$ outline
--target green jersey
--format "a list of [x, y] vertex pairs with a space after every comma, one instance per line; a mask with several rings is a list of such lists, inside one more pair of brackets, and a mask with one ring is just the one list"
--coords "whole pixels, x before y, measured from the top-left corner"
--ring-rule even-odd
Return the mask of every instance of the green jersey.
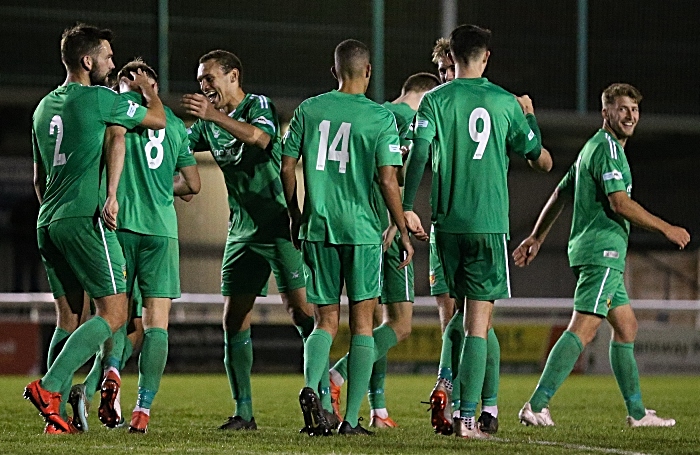
[[266, 150], [244, 143], [213, 122], [197, 120], [188, 131], [191, 145], [194, 151], [210, 150], [223, 173], [227, 189], [230, 212], [229, 231], [229, 240], [240, 242], [250, 241], [261, 242], [268, 242], [278, 238], [289, 239], [289, 220], [280, 177], [281, 153], [278, 116], [275, 108], [270, 99], [265, 96], [246, 94], [243, 100], [229, 116], [236, 120], [247, 123], [259, 128], [270, 136], [270, 144]]
[[613, 136], [601, 128], [585, 145], [579, 154], [577, 159], [558, 186], [560, 192], [573, 196], [574, 203], [572, 224], [568, 249], [569, 260], [571, 267], [585, 265], [598, 265], [624, 271], [630, 223], [611, 209], [608, 198], [609, 194], [620, 191], [626, 191], [630, 196], [632, 185], [631, 172], [622, 146]]
[[147, 109], [134, 101], [107, 88], [99, 86], [86, 86], [76, 83], [70, 83], [54, 90], [42, 99], [33, 115], [33, 160], [46, 172], [46, 186], [37, 223], [38, 227], [45, 226], [58, 219], [76, 217], [91, 217], [98, 213], [106, 197], [106, 188], [102, 183], [102, 157], [105, 130], [108, 124], [119, 124], [129, 128], [137, 126], [145, 117]]
[[451, 233], [509, 233], [509, 202], [507, 184], [507, 174], [510, 152], [535, 161], [540, 155], [539, 143], [514, 95], [483, 78], [468, 79], [459, 78], [433, 89], [424, 96], [417, 113], [413, 140], [422, 139], [431, 142], [433, 180], [431, 201], [433, 222], [436, 230]]
[[[166, 119], [166, 128], [156, 131], [140, 127], [126, 133], [126, 156], [117, 194], [120, 210], [118, 224], [119, 230], [127, 230], [142, 234], [178, 238], [177, 219], [173, 201], [173, 174], [181, 168], [197, 164], [189, 149], [189, 141], [185, 125], [169, 108], [165, 107]], [[129, 92], [124, 96], [129, 96], [132, 100], [140, 102], [141, 96], [135, 92]]]
[[284, 141], [283, 154], [297, 159], [303, 157], [305, 196], [300, 238], [311, 242], [326, 242], [331, 244], [366, 245], [382, 244], [379, 211], [384, 207], [377, 207], [375, 194], [379, 189], [374, 180], [378, 168], [384, 166], [401, 166], [402, 162], [398, 135], [394, 117], [388, 110], [368, 99], [362, 94], [347, 94], [335, 90], [306, 100], [296, 109]]

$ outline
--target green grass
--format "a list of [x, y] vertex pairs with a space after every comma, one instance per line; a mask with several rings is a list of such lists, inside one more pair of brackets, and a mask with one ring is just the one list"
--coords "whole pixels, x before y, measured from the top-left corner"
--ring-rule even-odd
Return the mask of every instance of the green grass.
[[[435, 435], [432, 431], [426, 406], [419, 402], [427, 398], [434, 382], [434, 377], [390, 375], [387, 381], [387, 404], [391, 415], [400, 425], [399, 429], [377, 431], [373, 437], [344, 437], [312, 438], [298, 434], [302, 419], [296, 396], [303, 383], [301, 376], [255, 375], [253, 380], [255, 409], [259, 430], [255, 432], [223, 432], [216, 429], [232, 411], [232, 402], [225, 375], [167, 375], [154, 404], [148, 435], [130, 435], [123, 429], [107, 430], [100, 426], [95, 413], [90, 415], [90, 430], [87, 434], [51, 436], [42, 434], [43, 422], [31, 404], [22, 399], [22, 390], [30, 377], [0, 377], [0, 454], [51, 454], [198, 453], [359, 454], [477, 453], [482, 454], [586, 454], [607, 453], [626, 455], [636, 452], [648, 454], [681, 454], [700, 453], [700, 415], [698, 411], [699, 380], [694, 377], [647, 377], [642, 379], [642, 389], [646, 405], [659, 411], [660, 416], [673, 416], [679, 423], [672, 429], [653, 428], [629, 429], [625, 426], [625, 408], [613, 377], [603, 376], [575, 376], [568, 379], [551, 404], [552, 413], [557, 426], [553, 428], [522, 427], [517, 420], [517, 411], [527, 399], [538, 378], [534, 376], [503, 376], [500, 387], [500, 428], [497, 441], [473, 441]], [[127, 375], [123, 381], [122, 405], [129, 415], [135, 400], [136, 377]], [[362, 411], [368, 425], [369, 414], [366, 404]]]

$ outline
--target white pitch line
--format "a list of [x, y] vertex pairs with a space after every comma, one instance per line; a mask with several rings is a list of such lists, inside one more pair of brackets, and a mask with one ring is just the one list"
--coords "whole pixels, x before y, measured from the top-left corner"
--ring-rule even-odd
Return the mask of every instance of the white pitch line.
[[549, 441], [525, 440], [520, 441], [501, 438], [493, 437], [489, 439], [498, 442], [516, 443], [533, 444], [545, 446], [556, 446], [568, 449], [573, 449], [586, 451], [619, 455], [651, 455], [642, 452], [630, 451], [618, 449], [602, 447], [582, 445]]

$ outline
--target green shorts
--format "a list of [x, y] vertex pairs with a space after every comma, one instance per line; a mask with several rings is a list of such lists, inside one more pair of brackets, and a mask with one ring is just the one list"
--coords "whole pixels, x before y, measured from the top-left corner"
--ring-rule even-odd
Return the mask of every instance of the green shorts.
[[449, 290], [446, 283], [442, 266], [439, 259], [435, 237], [434, 225], [431, 225], [430, 239], [429, 272], [430, 295], [433, 296], [449, 293]]
[[55, 299], [69, 292], [83, 290], [93, 299], [126, 292], [126, 268], [125, 259], [115, 233], [106, 229], [99, 217], [76, 217], [56, 220], [49, 225], [37, 228], [38, 245], [47, 274], [51, 289]]
[[574, 309], [579, 312], [593, 314], [606, 318], [609, 310], [630, 303], [624, 284], [623, 272], [614, 269], [593, 265], [584, 265], [572, 268], [577, 278], [577, 283], [574, 298]]
[[136, 278], [143, 298], [180, 298], [179, 255], [179, 249], [178, 240], [170, 237], [141, 234], [126, 230], [118, 230], [117, 235], [125, 256], [127, 267], [127, 293], [132, 294]]
[[130, 304], [130, 320], [137, 318], [142, 318], [143, 304], [143, 300], [140, 288], [137, 279], [134, 285], [133, 290], [129, 304]]
[[436, 239], [438, 251], [451, 297], [461, 301], [465, 298], [472, 300], [490, 301], [498, 299], [510, 298], [510, 284], [506, 238], [506, 234], [455, 234], [436, 231]]
[[334, 245], [321, 242], [312, 242], [304, 241], [302, 244], [303, 258], [309, 273], [306, 282], [307, 299], [309, 303], [320, 305], [335, 304], [339, 303], [343, 285], [345, 284], [348, 298], [352, 301], [360, 301], [375, 298], [381, 296], [382, 282], [381, 265], [383, 253], [381, 245]]
[[397, 233], [389, 248], [383, 255], [382, 267], [383, 279], [380, 303], [385, 304], [389, 304], [399, 302], [414, 302], [414, 275], [413, 262], [409, 263], [408, 266], [400, 270], [397, 268], [403, 259], [405, 252], [401, 253], [401, 248], [400, 233]]
[[305, 270], [300, 251], [296, 250], [290, 239], [278, 239], [269, 243], [239, 242], [227, 241], [222, 264], [221, 279], [221, 289], [222, 295], [227, 296], [247, 294], [266, 295], [266, 287], [271, 271], [274, 273], [279, 292], [283, 293], [305, 287]]

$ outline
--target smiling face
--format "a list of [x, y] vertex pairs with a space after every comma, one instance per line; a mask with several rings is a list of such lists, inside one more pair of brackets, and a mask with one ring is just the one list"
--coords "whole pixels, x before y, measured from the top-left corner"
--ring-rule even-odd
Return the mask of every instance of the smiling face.
[[214, 59], [204, 61], [198, 68], [197, 78], [202, 92], [217, 109], [223, 109], [228, 103], [229, 99], [235, 92], [238, 85], [238, 70], [234, 68], [227, 73], [224, 73], [220, 64]]
[[602, 114], [604, 121], [604, 126], [610, 129], [619, 140], [625, 140], [633, 135], [636, 126], [639, 120], [639, 110], [638, 103], [628, 96], [616, 96], [612, 104], [606, 104], [602, 110]]

